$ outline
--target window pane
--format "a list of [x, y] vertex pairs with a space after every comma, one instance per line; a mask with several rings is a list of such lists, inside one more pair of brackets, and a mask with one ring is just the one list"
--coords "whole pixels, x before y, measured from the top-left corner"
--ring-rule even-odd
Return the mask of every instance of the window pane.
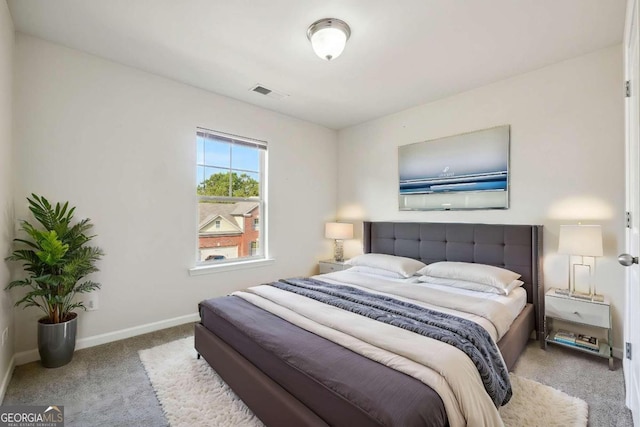
[[201, 185], [205, 178], [205, 168], [201, 166], [197, 166], [196, 177], [196, 183], [198, 186]]
[[197, 195], [216, 196], [230, 196], [229, 186], [230, 184], [230, 173], [228, 170], [219, 168], [205, 167], [203, 175], [205, 179], [199, 183], [197, 190]]
[[204, 142], [204, 164], [208, 166], [214, 166], [224, 168], [231, 168], [230, 150], [231, 144], [212, 139], [206, 139]]
[[266, 255], [260, 230], [266, 228], [266, 224], [261, 224], [260, 209], [264, 202], [260, 190], [264, 176], [263, 168], [265, 163], [266, 144], [259, 144], [259, 148], [250, 140], [199, 128], [196, 143], [196, 164], [198, 204], [198, 248], [197, 259], [198, 263], [210, 263], [252, 257], [262, 258]]
[[260, 150], [255, 148], [239, 145], [232, 145], [232, 159], [231, 168], [238, 170], [258, 172], [260, 169]]
[[258, 202], [243, 202], [234, 203], [204, 202], [199, 202], [199, 231], [198, 235], [199, 261], [216, 261], [261, 255], [261, 251], [258, 244], [260, 232], [252, 227], [257, 220], [259, 224], [260, 210]]
[[205, 164], [204, 163], [204, 139], [203, 137], [197, 136], [197, 149], [196, 164], [201, 165]]
[[259, 196], [259, 191], [260, 187], [259, 180], [259, 174], [255, 173], [237, 172], [233, 171], [233, 190], [232, 197], [240, 197], [244, 198], [249, 197], [255, 197]]

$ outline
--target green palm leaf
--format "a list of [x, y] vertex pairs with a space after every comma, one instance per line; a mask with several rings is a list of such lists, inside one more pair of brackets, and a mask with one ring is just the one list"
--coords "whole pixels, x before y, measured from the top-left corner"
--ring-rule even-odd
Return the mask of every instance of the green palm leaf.
[[26, 221], [21, 221], [21, 230], [25, 232], [30, 239], [15, 238], [14, 243], [17, 247], [6, 260], [22, 263], [22, 267], [28, 274], [26, 278], [12, 281], [5, 289], [25, 288], [26, 294], [16, 302], [17, 306], [29, 307], [34, 306], [44, 311], [52, 323], [66, 320], [73, 309], [85, 307], [81, 302], [74, 301], [74, 296], [79, 293], [90, 292], [100, 288], [100, 284], [83, 278], [98, 271], [96, 264], [104, 254], [100, 248], [88, 246], [88, 242], [96, 236], [87, 233], [93, 226], [88, 218], [72, 224], [75, 207], [69, 207], [69, 202], [51, 204], [46, 198], [33, 194], [28, 198], [29, 209], [40, 226], [35, 226]]

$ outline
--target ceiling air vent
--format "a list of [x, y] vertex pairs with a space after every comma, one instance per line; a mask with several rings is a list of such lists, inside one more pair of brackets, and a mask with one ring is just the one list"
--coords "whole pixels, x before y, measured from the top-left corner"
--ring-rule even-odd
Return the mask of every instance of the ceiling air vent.
[[255, 92], [265, 95], [267, 95], [272, 92], [271, 90], [262, 86], [258, 85], [251, 89]]
[[289, 96], [289, 95], [267, 88], [261, 84], [257, 84], [251, 88], [249, 90], [275, 99], [283, 99]]

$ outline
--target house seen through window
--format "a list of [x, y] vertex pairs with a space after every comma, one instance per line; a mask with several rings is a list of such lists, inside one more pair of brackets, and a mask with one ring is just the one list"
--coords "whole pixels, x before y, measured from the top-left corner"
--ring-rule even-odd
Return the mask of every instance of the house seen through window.
[[263, 214], [265, 202], [263, 198], [264, 169], [267, 146], [265, 142], [226, 134], [198, 128], [196, 141], [197, 157], [198, 233], [198, 244], [197, 263], [214, 263], [227, 262], [244, 258], [263, 258], [265, 246], [259, 224], [265, 220]]

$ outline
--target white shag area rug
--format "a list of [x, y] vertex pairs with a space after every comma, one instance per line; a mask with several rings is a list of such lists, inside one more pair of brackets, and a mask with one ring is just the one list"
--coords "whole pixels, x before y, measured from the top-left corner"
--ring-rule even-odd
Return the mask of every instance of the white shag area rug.
[[[172, 427], [188, 426], [251, 427], [260, 427], [264, 425], [231, 390], [203, 358], [197, 360], [193, 342], [193, 336], [144, 350], [139, 351], [139, 355], [166, 416]], [[568, 395], [560, 391], [528, 379], [511, 374], [513, 396], [510, 402], [499, 410], [506, 427], [583, 427], [587, 425], [588, 413], [587, 403], [580, 399]]]

